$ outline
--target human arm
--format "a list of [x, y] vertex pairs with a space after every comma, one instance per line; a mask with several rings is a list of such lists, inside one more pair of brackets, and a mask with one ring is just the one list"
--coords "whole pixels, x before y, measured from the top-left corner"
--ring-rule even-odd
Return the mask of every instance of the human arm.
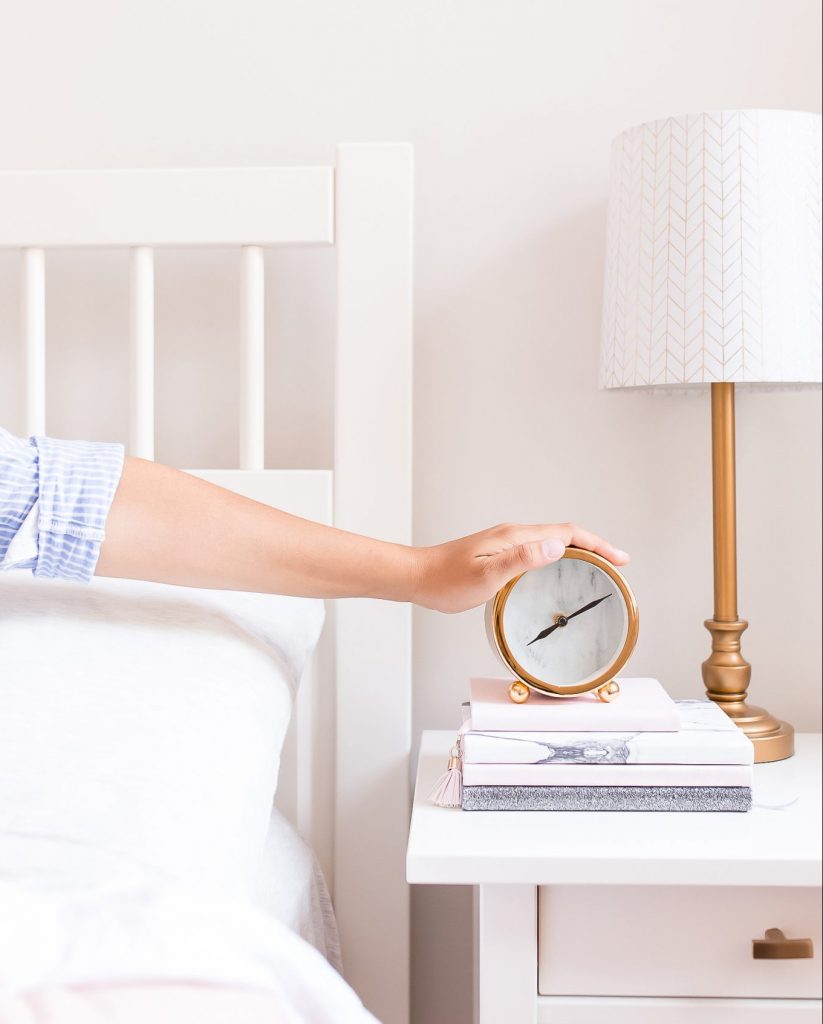
[[127, 458], [108, 518], [96, 570], [96, 575], [135, 578], [194, 587], [245, 590], [327, 598], [368, 597], [411, 602], [444, 612], [456, 612], [481, 604], [515, 574], [559, 559], [568, 544], [596, 551], [616, 564], [624, 564], [629, 556], [575, 524], [505, 525], [432, 547], [414, 547], [381, 541], [318, 524], [253, 501], [188, 474], [145, 460]]

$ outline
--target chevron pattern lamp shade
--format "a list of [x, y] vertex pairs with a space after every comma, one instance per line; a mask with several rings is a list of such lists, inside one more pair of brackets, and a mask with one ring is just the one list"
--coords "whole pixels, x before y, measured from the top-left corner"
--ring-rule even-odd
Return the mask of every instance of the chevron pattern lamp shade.
[[809, 113], [763, 110], [709, 112], [665, 119], [631, 128], [613, 140], [602, 336], [601, 385], [607, 388], [732, 383], [815, 383], [821, 381], [821, 116]]

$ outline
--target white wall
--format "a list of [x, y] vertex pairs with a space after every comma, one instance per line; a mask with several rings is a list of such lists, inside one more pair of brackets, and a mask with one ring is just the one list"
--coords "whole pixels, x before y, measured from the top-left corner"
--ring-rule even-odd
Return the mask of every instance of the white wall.
[[[709, 647], [702, 621], [711, 611], [708, 396], [679, 399], [595, 390], [609, 140], [631, 123], [685, 111], [746, 105], [820, 110], [820, 6], [817, 0], [487, 0], [235, 1], [143, 0], [139, 3], [49, 0], [5, 7], [0, 42], [0, 167], [200, 165], [330, 161], [337, 140], [411, 140], [417, 152], [416, 537], [425, 544], [506, 520], [580, 520], [633, 553], [629, 575], [639, 597], [643, 628], [632, 671], [659, 676], [676, 696], [701, 693], [699, 666]], [[749, 393], [739, 397], [741, 613], [752, 622], [744, 641], [757, 698], [804, 729], [817, 728], [820, 706], [820, 393]], [[236, 315], [229, 254], [165, 254], [160, 261], [161, 458], [176, 463], [232, 463], [234, 433], [220, 420], [236, 406], [229, 343]], [[325, 465], [330, 461], [330, 344], [333, 266], [328, 252], [271, 257], [270, 378], [278, 410], [268, 423], [272, 465]], [[50, 344], [56, 433], [124, 437], [121, 385], [102, 393], [87, 380], [91, 367], [112, 377], [123, 365], [125, 263], [87, 256], [78, 264], [55, 258], [51, 310], [67, 326]], [[416, 895], [414, 940], [416, 1024], [468, 1024], [468, 893], [434, 890]], [[469, 674], [493, 669], [477, 612], [449, 618], [421, 611], [415, 620], [416, 729], [454, 726]], [[7, 423], [15, 419], [15, 264], [0, 256], [0, 409]], [[316, 382], [315, 396], [289, 385], [298, 375]]]

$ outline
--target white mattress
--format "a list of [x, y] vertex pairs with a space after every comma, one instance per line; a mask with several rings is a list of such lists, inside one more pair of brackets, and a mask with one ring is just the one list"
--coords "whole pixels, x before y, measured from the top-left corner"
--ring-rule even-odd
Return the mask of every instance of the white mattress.
[[272, 815], [264, 856], [252, 895], [255, 903], [316, 948], [337, 970], [342, 972], [339, 937], [331, 899], [320, 865], [313, 851], [301, 838], [284, 816], [275, 810]]

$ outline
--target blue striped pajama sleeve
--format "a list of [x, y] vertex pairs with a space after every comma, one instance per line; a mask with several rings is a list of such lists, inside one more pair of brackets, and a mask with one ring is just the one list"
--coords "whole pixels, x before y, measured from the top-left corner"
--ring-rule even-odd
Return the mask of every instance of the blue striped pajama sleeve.
[[124, 450], [120, 444], [93, 443], [58, 440], [39, 436], [26, 439], [16, 438], [0, 427], [0, 569], [28, 569], [38, 576], [89, 582], [94, 574], [108, 514], [123, 468]]

